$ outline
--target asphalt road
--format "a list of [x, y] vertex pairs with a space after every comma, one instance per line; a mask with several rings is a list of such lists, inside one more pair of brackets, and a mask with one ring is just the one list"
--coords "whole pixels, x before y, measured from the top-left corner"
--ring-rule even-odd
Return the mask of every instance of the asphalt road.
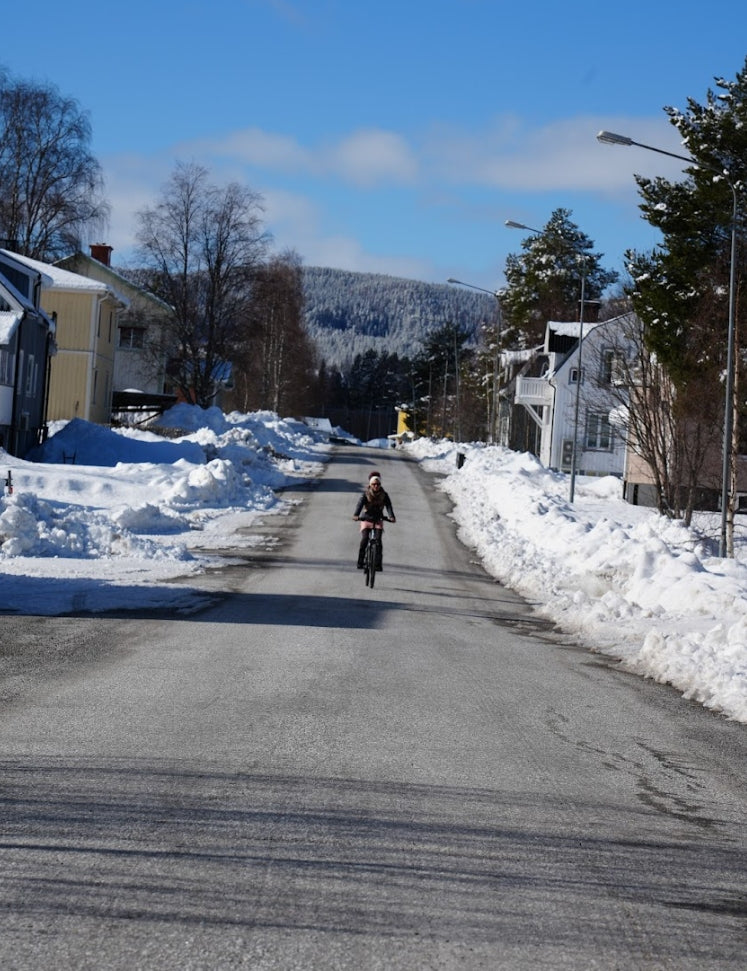
[[[447, 502], [429, 478], [399, 454], [342, 448], [316, 488], [299, 494], [294, 513], [265, 520], [266, 546], [239, 566], [206, 576], [201, 586], [217, 600], [188, 618], [158, 614], [57, 618], [0, 618], [0, 966], [6, 971], [57, 969], [356, 969], [720, 969], [746, 967], [745, 729], [580, 648], [538, 619], [530, 606], [486, 576], [456, 537]], [[354, 566], [359, 535], [351, 517], [358, 490], [375, 466], [392, 495], [399, 521], [385, 532], [384, 571], [371, 592]]]

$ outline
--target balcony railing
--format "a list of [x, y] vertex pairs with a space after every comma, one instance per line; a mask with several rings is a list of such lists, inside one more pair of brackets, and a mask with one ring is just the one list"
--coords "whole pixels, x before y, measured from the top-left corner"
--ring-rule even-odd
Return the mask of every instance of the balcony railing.
[[515, 395], [515, 403], [526, 405], [532, 405], [537, 406], [552, 404], [553, 390], [549, 383], [545, 378], [532, 377], [521, 377], [517, 377]]

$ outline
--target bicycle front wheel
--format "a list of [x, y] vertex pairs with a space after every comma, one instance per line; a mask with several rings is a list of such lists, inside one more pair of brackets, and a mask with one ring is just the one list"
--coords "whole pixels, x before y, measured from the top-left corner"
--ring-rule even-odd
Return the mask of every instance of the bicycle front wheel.
[[374, 542], [369, 541], [366, 550], [364, 571], [365, 575], [365, 582], [368, 587], [373, 588], [375, 580], [376, 564], [376, 548]]

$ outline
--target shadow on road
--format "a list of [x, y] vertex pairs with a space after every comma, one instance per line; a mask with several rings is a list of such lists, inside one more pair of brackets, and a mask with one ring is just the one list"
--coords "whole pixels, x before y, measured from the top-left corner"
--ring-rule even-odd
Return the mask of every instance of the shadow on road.
[[422, 941], [491, 944], [535, 958], [541, 967], [598, 967], [601, 942], [614, 967], [689, 967], [694, 956], [706, 967], [739, 968], [745, 901], [740, 896], [745, 864], [726, 825], [705, 851], [699, 833], [673, 841], [654, 811], [613, 805], [590, 794], [582, 805], [553, 795], [356, 779], [244, 773], [211, 765], [121, 760], [110, 762], [26, 759], [0, 763], [3, 778], [0, 907], [14, 921], [0, 932], [0, 947], [31, 941], [75, 941], [75, 926], [97, 927], [100, 947], [123, 949], [122, 939], [139, 931], [175, 942], [216, 931], [233, 934], [246, 958], [247, 930], [311, 931], [330, 936], [365, 935], [382, 940], [420, 935]]
[[[313, 558], [299, 559], [272, 552], [241, 553], [242, 565], [226, 567], [193, 581], [148, 585], [114, 585], [107, 581], [25, 577], [22, 598], [6, 599], [0, 591], [0, 615], [79, 617], [204, 619], [205, 611], [211, 611], [210, 621], [269, 625], [350, 628], [375, 628], [383, 614], [390, 611], [443, 612], [470, 617], [506, 618], [506, 612], [515, 613], [516, 599], [486, 574], [456, 570], [437, 570], [421, 565], [385, 564], [385, 573], [378, 575], [374, 591], [365, 587], [362, 573], [338, 559]], [[265, 569], [293, 567], [300, 579], [298, 593], [283, 594], [235, 592], [225, 580], [231, 571], [244, 575], [260, 564]], [[345, 576], [341, 596], [321, 596], [304, 590], [303, 575], [324, 570], [342, 570]], [[464, 580], [469, 582], [474, 592], [466, 603], [464, 594], [454, 591]], [[211, 610], [229, 600], [235, 606], [229, 611]], [[533, 622], [537, 629], [547, 629], [548, 623], [537, 618]]]

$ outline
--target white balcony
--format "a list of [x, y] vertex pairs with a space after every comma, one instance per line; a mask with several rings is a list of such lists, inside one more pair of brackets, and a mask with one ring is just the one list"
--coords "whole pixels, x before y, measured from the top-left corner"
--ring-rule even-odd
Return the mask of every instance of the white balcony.
[[516, 381], [515, 402], [526, 406], [540, 406], [553, 404], [553, 390], [546, 378], [519, 376]]

